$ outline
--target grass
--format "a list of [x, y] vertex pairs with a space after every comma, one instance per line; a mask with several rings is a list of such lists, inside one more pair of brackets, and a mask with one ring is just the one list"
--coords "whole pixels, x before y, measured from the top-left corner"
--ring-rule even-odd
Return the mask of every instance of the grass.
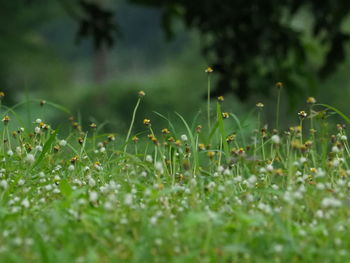
[[[345, 127], [341, 125], [334, 126], [327, 120], [333, 111], [349, 122], [349, 118], [335, 108], [325, 104], [310, 106], [310, 114], [295, 114], [295, 125], [285, 130], [267, 130], [261, 117], [262, 103], [256, 110], [256, 129], [244, 135], [239, 118], [233, 113], [225, 113], [220, 110], [225, 103], [222, 98], [216, 103], [216, 117], [204, 121], [212, 122], [212, 127], [202, 127], [200, 122], [190, 125], [180, 114], [174, 114], [181, 122], [185, 133], [176, 133], [171, 121], [159, 113], [155, 114], [169, 121], [169, 127], [152, 127], [152, 119], [147, 121], [143, 132], [135, 134], [133, 127], [137, 108], [142, 106], [142, 101], [135, 96], [136, 106], [128, 133], [124, 138], [99, 132], [99, 124], [83, 131], [80, 123], [71, 119], [71, 132], [63, 138], [58, 127], [52, 128], [41, 119], [31, 120], [31, 126], [21, 128], [23, 122], [13, 109], [2, 107], [3, 118], [0, 171], [0, 262], [347, 262], [350, 257], [349, 219], [350, 151]], [[312, 132], [305, 128], [312, 124]]]

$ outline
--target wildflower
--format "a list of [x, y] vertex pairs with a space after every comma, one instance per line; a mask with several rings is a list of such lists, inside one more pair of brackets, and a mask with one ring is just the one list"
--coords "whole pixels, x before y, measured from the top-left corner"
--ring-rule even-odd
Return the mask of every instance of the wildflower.
[[8, 150], [7, 153], [7, 155], [12, 156], [14, 155], [12, 154], [14, 154], [12, 150]]
[[200, 143], [199, 145], [198, 143], [198, 149], [201, 150], [205, 150], [206, 148], [205, 149], [205, 144]]
[[22, 200], [21, 205], [25, 208], [29, 208], [30, 204], [27, 198], [26, 198]]
[[168, 134], [171, 132], [166, 128], [165, 128], [160, 131], [164, 134]]
[[141, 98], [145, 96], [146, 95], [144, 91], [143, 92], [142, 90], [138, 92], [138, 96]]
[[96, 123], [91, 123], [90, 126], [90, 128], [94, 129], [98, 128], [97, 127]]
[[236, 134], [231, 134], [233, 135], [229, 135], [226, 139], [227, 142], [229, 143], [235, 140], [236, 138]]
[[152, 163], [153, 161], [153, 159], [151, 155], [147, 155], [145, 159], [147, 162]]
[[188, 138], [186, 134], [182, 134], [184, 135], [181, 135], [181, 140], [185, 142], [189, 139]]
[[73, 164], [72, 164], [68, 166], [68, 169], [69, 171], [73, 171], [75, 168]]
[[98, 199], [98, 193], [95, 191], [90, 191], [89, 194], [89, 200], [90, 202], [95, 203]]
[[5, 97], [5, 93], [2, 91], [0, 91], [0, 100], [1, 100]]
[[200, 126], [199, 124], [196, 128], [196, 132], [199, 133], [201, 132], [202, 128], [201, 124]]
[[2, 120], [5, 125], [7, 125], [10, 120], [10, 117], [6, 115], [7, 116], [4, 116]]
[[229, 113], [227, 112], [223, 112], [222, 115], [223, 118], [225, 119], [229, 118]]
[[208, 66], [205, 70], [205, 73], [209, 73], [208, 74], [213, 72], [213, 71], [212, 67]]
[[262, 109], [264, 106], [264, 104], [260, 102], [259, 101], [256, 105], [256, 107]]
[[80, 145], [82, 145], [84, 141], [84, 139], [80, 137], [77, 139], [77, 140]]
[[219, 102], [223, 102], [224, 100], [224, 96], [220, 96], [217, 98]]
[[272, 136], [271, 139], [274, 144], [280, 144], [281, 140], [279, 136], [276, 134]]
[[132, 205], [133, 201], [133, 195], [129, 193], [125, 195], [124, 198], [124, 204], [128, 206]]
[[144, 125], [149, 126], [151, 125], [151, 121], [148, 119], [144, 119], [143, 122]]
[[109, 142], [114, 141], [115, 141], [115, 135], [111, 134], [110, 135], [109, 134], [107, 138]]
[[25, 157], [25, 161], [29, 163], [33, 163], [35, 160], [35, 158], [33, 154], [27, 154], [26, 159]]
[[67, 141], [65, 140], [60, 140], [59, 143], [59, 145], [63, 147], [67, 145]]
[[213, 158], [215, 156], [215, 152], [211, 151], [209, 151], [208, 150], [207, 155], [209, 158]]
[[155, 169], [161, 174], [163, 174], [164, 171], [163, 166], [161, 162], [156, 162], [155, 165]]
[[8, 185], [7, 181], [5, 180], [1, 180], [0, 183], [0, 187], [4, 189], [7, 189]]
[[133, 142], [136, 143], [138, 142], [139, 138], [137, 136], [133, 136], [132, 139]]
[[53, 148], [54, 152], [57, 153], [60, 149], [61, 147], [59, 145], [55, 145]]
[[275, 86], [276, 86], [278, 89], [283, 88], [284, 84], [281, 82], [277, 82]]
[[42, 152], [43, 148], [41, 145], [37, 145], [35, 148], [36, 151], [41, 152]]
[[299, 111], [298, 114], [298, 116], [302, 119], [306, 118], [307, 117], [307, 113], [304, 111]]
[[306, 101], [308, 105], [309, 104], [315, 104], [316, 103], [316, 99], [313, 97], [308, 97]]
[[46, 103], [46, 101], [45, 100], [41, 100], [40, 102], [40, 106], [43, 107]]
[[37, 134], [39, 134], [41, 130], [40, 127], [35, 127], [34, 133], [35, 132]]

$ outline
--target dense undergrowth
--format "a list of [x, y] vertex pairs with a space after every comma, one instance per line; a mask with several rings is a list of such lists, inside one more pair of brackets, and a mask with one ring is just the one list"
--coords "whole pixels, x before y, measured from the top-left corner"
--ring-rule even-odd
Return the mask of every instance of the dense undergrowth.
[[[3, 124], [2, 129], [0, 187], [0, 262], [6, 262], [346, 262], [350, 261], [349, 214], [350, 201], [349, 194], [350, 187], [349, 148], [345, 125], [332, 125], [328, 118], [334, 111], [348, 121], [347, 117], [336, 109], [326, 105], [318, 105], [314, 98], [308, 98], [305, 111], [296, 112], [292, 127], [283, 130], [278, 123], [279, 99], [276, 110], [277, 115], [275, 128], [267, 128], [261, 116], [265, 106], [261, 102], [256, 105], [257, 126], [248, 135], [243, 133], [239, 118], [232, 113], [222, 112], [221, 107], [225, 102], [223, 97], [219, 97], [214, 108], [210, 99], [210, 78], [208, 78], [208, 118], [205, 123], [188, 123], [179, 114], [174, 114], [182, 123], [185, 133], [176, 133], [171, 120], [166, 127], [152, 127], [152, 119], [144, 119], [145, 131], [134, 135], [133, 127], [138, 108], [146, 94], [140, 91], [128, 135], [100, 134], [97, 124], [92, 123], [87, 131], [83, 131], [79, 122], [70, 119], [72, 129], [68, 136], [62, 137], [59, 126], [53, 128], [42, 119], [32, 120], [32, 127], [23, 128], [19, 116], [11, 109], [2, 107]], [[168, 119], [157, 112], [156, 117]], [[276, 88], [283, 88], [280, 82]], [[49, 107], [42, 101], [42, 107]]]

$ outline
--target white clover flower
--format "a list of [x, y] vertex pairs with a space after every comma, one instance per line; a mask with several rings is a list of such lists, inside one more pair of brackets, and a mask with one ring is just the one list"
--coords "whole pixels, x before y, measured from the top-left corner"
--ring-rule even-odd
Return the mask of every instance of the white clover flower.
[[184, 135], [181, 135], [181, 140], [185, 142], [189, 139], [188, 138], [186, 134], [182, 134]]
[[95, 191], [90, 191], [89, 194], [89, 200], [90, 202], [95, 203], [98, 199], [98, 193]]
[[67, 141], [65, 140], [60, 140], [59, 143], [59, 145], [63, 147], [67, 145]]
[[35, 158], [33, 154], [27, 154], [26, 159], [25, 157], [25, 161], [29, 163], [33, 163], [35, 160]]
[[272, 136], [271, 139], [274, 144], [280, 144], [281, 140], [279, 136], [276, 134]]
[[8, 150], [7, 153], [7, 155], [12, 156], [14, 155], [12, 154], [14, 154], [12, 150]]

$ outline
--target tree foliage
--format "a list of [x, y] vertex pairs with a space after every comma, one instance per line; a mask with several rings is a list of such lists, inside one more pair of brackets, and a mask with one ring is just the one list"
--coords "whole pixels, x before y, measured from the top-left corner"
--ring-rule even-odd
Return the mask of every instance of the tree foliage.
[[[158, 7], [163, 10], [164, 28], [171, 33], [171, 22], [178, 18], [184, 20], [187, 27], [197, 29], [203, 36], [203, 51], [214, 68], [220, 75], [215, 96], [232, 91], [242, 100], [246, 99], [253, 93], [257, 92], [267, 94], [270, 90], [272, 81], [284, 81], [289, 95], [295, 95], [299, 87], [297, 81], [298, 77], [303, 76], [313, 76], [326, 77], [336, 69], [336, 65], [345, 58], [345, 44], [349, 39], [349, 35], [341, 29], [350, 9], [350, 2], [346, 0], [306, 0], [302, 1], [292, 0], [219, 0], [130, 0], [135, 3]], [[326, 49], [325, 58], [322, 64], [311, 70], [305, 36], [305, 28], [295, 27], [292, 22], [299, 13], [306, 10], [308, 18], [312, 20], [310, 27], [310, 37]]]

